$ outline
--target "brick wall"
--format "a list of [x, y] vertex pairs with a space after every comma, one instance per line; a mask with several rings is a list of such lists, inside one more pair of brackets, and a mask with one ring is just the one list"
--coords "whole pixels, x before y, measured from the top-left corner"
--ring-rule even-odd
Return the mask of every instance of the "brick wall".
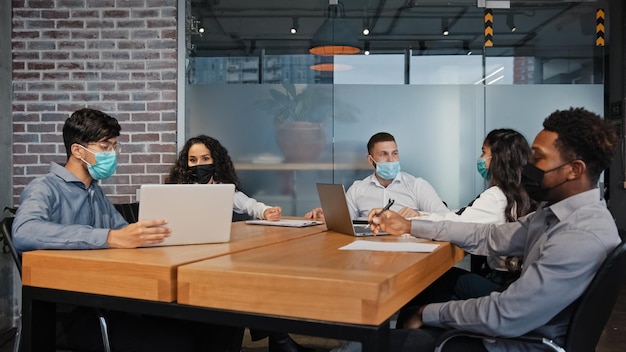
[[13, 58], [13, 196], [16, 206], [22, 189], [35, 177], [47, 173], [51, 161], [64, 162], [66, 158], [62, 138], [62, 125], [72, 112], [83, 107], [100, 109], [117, 118], [123, 128], [119, 140], [122, 146], [117, 172], [112, 178], [102, 181], [103, 188], [114, 203], [134, 201], [135, 191], [141, 183], [162, 183], [169, 168], [176, 158], [176, 111], [177, 41], [176, 0], [13, 0], [13, 31], [12, 36]]

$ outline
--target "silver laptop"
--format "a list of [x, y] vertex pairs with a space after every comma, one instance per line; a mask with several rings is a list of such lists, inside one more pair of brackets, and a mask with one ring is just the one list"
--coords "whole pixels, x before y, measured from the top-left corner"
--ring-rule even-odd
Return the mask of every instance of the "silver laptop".
[[228, 242], [230, 238], [235, 187], [231, 184], [151, 184], [140, 187], [139, 220], [147, 220], [164, 219], [168, 221], [167, 227], [171, 229], [171, 236], [167, 238], [161, 243], [152, 246], [160, 246], [217, 243]]
[[[348, 205], [345, 196], [344, 186], [341, 184], [332, 184], [316, 183], [318, 194], [328, 230], [359, 237], [364, 236], [373, 236], [374, 234], [367, 224], [367, 221], [359, 221], [355, 223], [351, 220]], [[389, 233], [379, 232], [379, 235], [386, 235]]]

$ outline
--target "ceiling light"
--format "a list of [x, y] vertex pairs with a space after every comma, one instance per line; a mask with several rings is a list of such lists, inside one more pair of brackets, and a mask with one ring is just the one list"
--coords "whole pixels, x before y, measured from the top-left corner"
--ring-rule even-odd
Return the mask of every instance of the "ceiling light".
[[194, 16], [191, 16], [187, 18], [187, 22], [188, 26], [186, 29], [186, 35], [201, 35], [205, 32], [205, 28], [201, 26], [201, 21]]
[[467, 56], [472, 55], [472, 52], [469, 46], [469, 43], [466, 41], [464, 41], [463, 46], [463, 50], [466, 54]]
[[347, 71], [352, 69], [353, 67], [349, 65], [345, 64], [323, 63], [319, 63], [321, 64], [316, 64], [311, 66], [310, 68], [315, 71], [333, 72], [336, 71]]
[[294, 17], [292, 20], [292, 25], [290, 29], [290, 33], [292, 34], [296, 34], [299, 28], [298, 18]]
[[370, 44], [369, 40], [366, 40], [364, 46], [364, 55], [370, 55]]
[[343, 5], [336, 0], [329, 0], [326, 19], [314, 35], [312, 41], [312, 45], [309, 52], [316, 55], [331, 55], [354, 54], [360, 52], [358, 41], [348, 21], [343, 16]]
[[514, 21], [514, 16], [512, 13], [508, 13], [510, 14], [507, 14], [507, 18], [506, 21], [507, 25], [511, 31], [511, 32], [515, 32], [517, 29], [517, 28]]
[[441, 21], [442, 33], [444, 36], [448, 36], [449, 35], [448, 20], [446, 19], [442, 19]]
[[367, 37], [370, 33], [370, 23], [367, 14], [364, 8], [363, 26], [362, 34]]

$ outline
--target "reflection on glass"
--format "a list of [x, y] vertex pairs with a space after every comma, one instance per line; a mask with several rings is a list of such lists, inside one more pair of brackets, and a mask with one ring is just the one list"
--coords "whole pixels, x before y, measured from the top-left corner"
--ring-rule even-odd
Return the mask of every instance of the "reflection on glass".
[[[203, 133], [215, 137], [229, 150], [246, 193], [260, 201], [283, 206], [285, 215], [301, 215], [319, 204], [315, 189], [315, 182], [343, 183], [346, 187], [374, 171], [366, 161], [366, 142], [375, 132], [386, 131], [396, 135], [403, 170], [428, 180], [452, 209], [464, 206], [483, 190], [485, 185], [474, 168], [485, 133], [495, 128], [515, 128], [531, 142], [545, 117], [554, 110], [580, 106], [602, 114], [604, 72], [601, 53], [592, 46], [596, 7], [602, 3], [551, 3], [547, 6], [529, 4], [526, 9], [494, 9], [494, 48], [483, 48], [483, 9], [449, 6], [403, 6], [378, 13], [376, 6], [361, 3], [354, 9], [346, 2], [346, 17], [354, 21], [363, 54], [324, 57], [308, 54], [311, 38], [324, 20], [324, 14], [314, 2], [272, 2], [271, 10], [262, 3], [230, 2], [192, 2], [192, 12], [213, 14], [211, 19], [203, 22], [207, 30], [203, 36], [192, 36], [193, 48], [187, 55], [185, 96], [186, 100], [184, 139]], [[441, 40], [441, 17], [454, 18], [455, 11], [465, 11], [451, 27], [449, 36]], [[314, 71], [311, 66], [328, 63], [346, 70]], [[359, 16], [366, 16], [371, 27], [367, 37], [360, 32], [365, 21]], [[295, 15], [299, 17], [297, 33], [289, 33]], [[516, 31], [507, 26], [508, 15], [514, 15]]]

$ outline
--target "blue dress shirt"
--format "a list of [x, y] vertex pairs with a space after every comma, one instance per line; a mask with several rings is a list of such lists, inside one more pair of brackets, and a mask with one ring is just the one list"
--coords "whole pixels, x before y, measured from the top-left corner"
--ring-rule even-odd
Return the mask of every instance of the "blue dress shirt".
[[20, 203], [15, 217], [12, 230], [16, 248], [20, 251], [26, 251], [38, 249], [87, 249], [108, 248], [107, 241], [109, 230], [122, 228], [129, 225], [106, 197], [102, 189], [95, 180], [88, 187], [62, 165], [52, 162], [50, 168], [50, 172], [31, 181], [23, 191], [20, 197]]

